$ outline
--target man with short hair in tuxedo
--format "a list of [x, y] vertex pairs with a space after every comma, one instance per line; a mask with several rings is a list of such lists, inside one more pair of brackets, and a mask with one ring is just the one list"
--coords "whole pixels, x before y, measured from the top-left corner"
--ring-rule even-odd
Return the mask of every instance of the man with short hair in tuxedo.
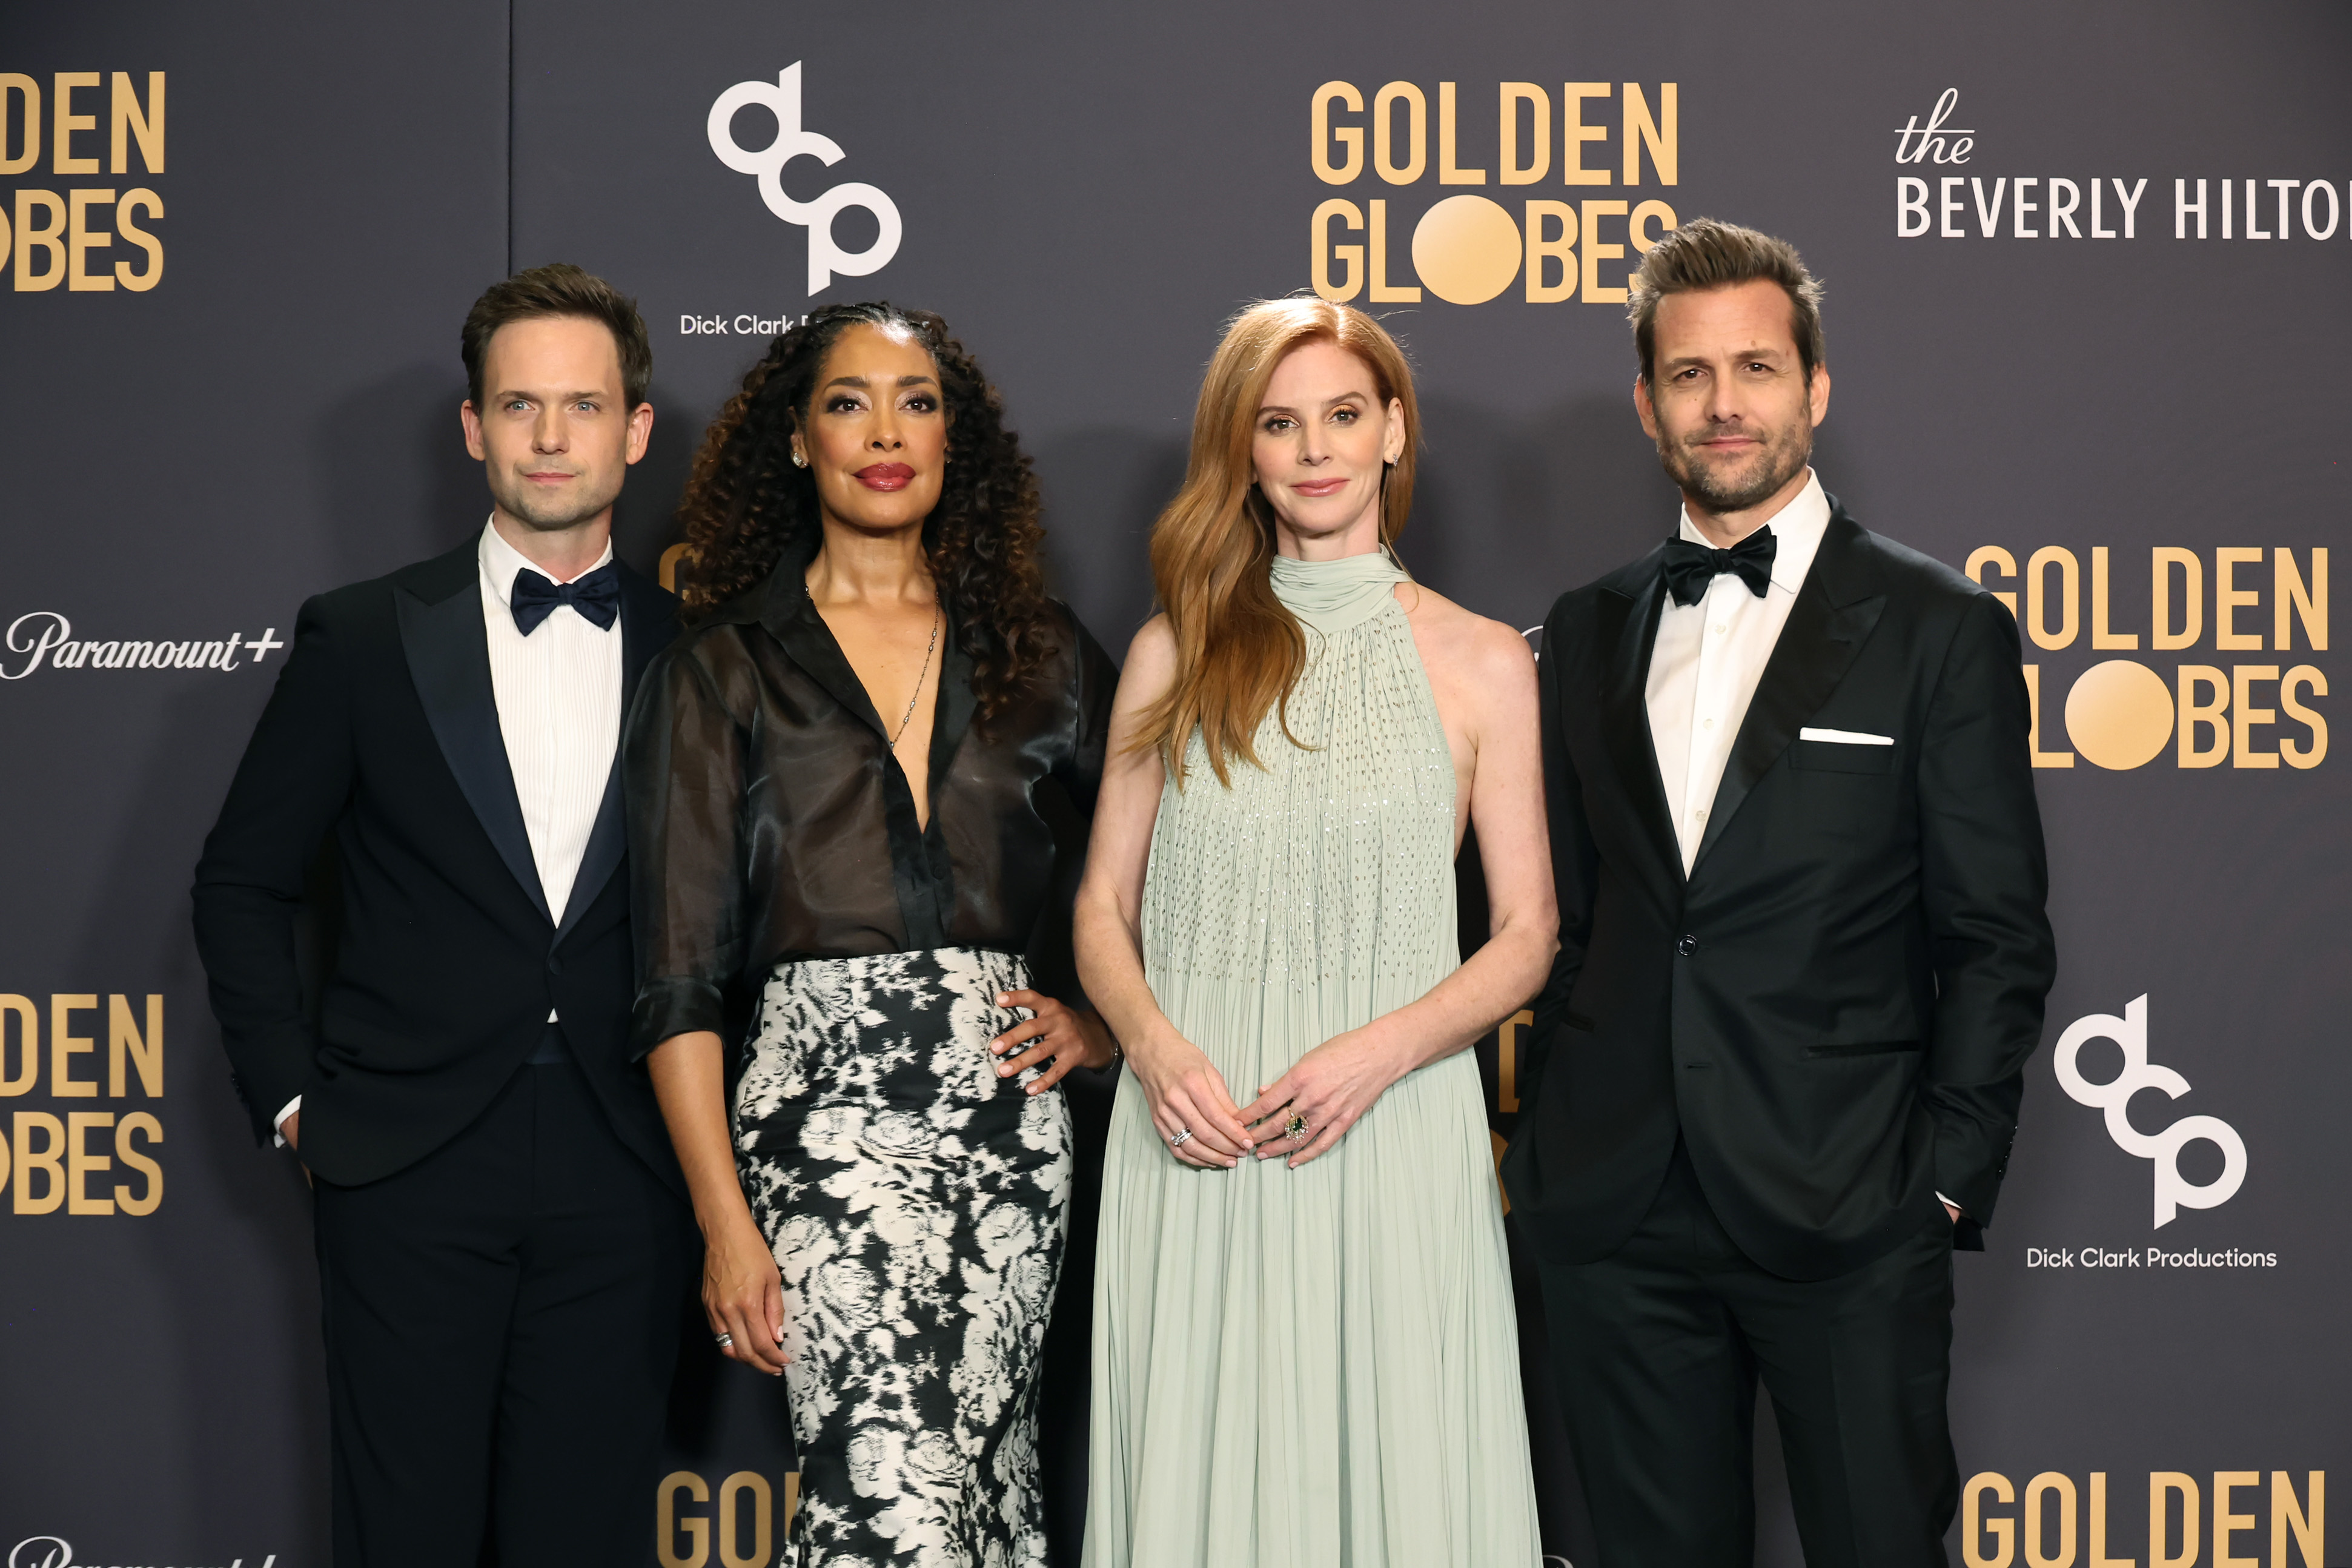
[[1954, 570], [1860, 527], [1807, 465], [1830, 392], [1814, 281], [1784, 241], [1699, 219], [1650, 249], [1633, 280], [1637, 413], [1685, 501], [1677, 538], [1556, 602], [1546, 626], [1540, 664], [1543, 745], [1562, 950], [1536, 1011], [1522, 1123], [1502, 1166], [1514, 1213], [1538, 1260], [1554, 1365], [1603, 1568], [1742, 1568], [1753, 1559], [1752, 1431], [1758, 1375], [1772, 1398], [1799, 1532], [1812, 1568], [1940, 1565], [1960, 1486], [1947, 1420], [1954, 1246], [1974, 1247], [1993, 1213], [2055, 961], [2016, 628], [2003, 605]]
[[[636, 1564], [646, 1558], [647, 1490], [695, 1251], [682, 1181], [645, 1072], [626, 1049], [634, 980], [617, 738], [637, 676], [677, 631], [672, 597], [612, 559], [612, 506], [650, 434], [650, 350], [635, 305], [577, 267], [549, 265], [492, 286], [465, 321], [463, 433], [495, 502], [488, 524], [450, 553], [311, 600], [196, 871], [195, 931], [235, 1078], [259, 1136], [293, 1146], [313, 1177], [331, 1412], [334, 1556], [341, 1568]], [[340, 933], [314, 1026], [307, 1018], [293, 940], [308, 864], [331, 835], [340, 862]]]

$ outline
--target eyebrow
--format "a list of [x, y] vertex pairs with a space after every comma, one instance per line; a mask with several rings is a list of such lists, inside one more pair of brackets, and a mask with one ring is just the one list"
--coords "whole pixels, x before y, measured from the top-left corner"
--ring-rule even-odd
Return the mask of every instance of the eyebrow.
[[[610, 389], [595, 388], [572, 391], [560, 394], [555, 401], [571, 402], [585, 399], [606, 399], [612, 395]], [[541, 393], [523, 389], [506, 389], [494, 393], [491, 402], [501, 402], [514, 400], [541, 401]]]
[[[1785, 359], [1790, 357], [1791, 350], [1768, 346], [1755, 346], [1736, 350], [1728, 356], [1731, 360], [1741, 361], [1766, 359]], [[1660, 362], [1664, 368], [1704, 367], [1714, 362], [1712, 355], [1695, 354], [1666, 358]]]
[[[824, 385], [828, 389], [835, 386], [847, 386], [862, 390], [868, 389], [871, 384], [867, 377], [855, 375], [835, 377]], [[896, 384], [902, 389], [920, 385], [937, 385], [936, 378], [924, 374], [909, 374], [898, 377]]]
[[[1326, 400], [1321, 406], [1328, 409], [1350, 402], [1363, 402], [1370, 401], [1371, 394], [1362, 391], [1354, 391]], [[1287, 405], [1263, 403], [1258, 412], [1262, 414], [1273, 413], [1288, 413], [1297, 412]]]

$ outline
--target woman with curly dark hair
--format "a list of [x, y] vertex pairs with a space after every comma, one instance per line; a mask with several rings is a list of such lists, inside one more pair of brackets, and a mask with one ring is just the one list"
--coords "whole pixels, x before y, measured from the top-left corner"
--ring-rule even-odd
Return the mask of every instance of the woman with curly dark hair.
[[[1037, 1361], [1063, 1251], [1073, 1159], [1062, 1076], [1116, 1059], [1101, 1019], [1035, 991], [1022, 957], [1053, 888], [1054, 841], [1035, 796], [1049, 777], [1091, 814], [1117, 673], [1094, 640], [1041, 586], [1036, 484], [992, 388], [937, 315], [868, 304], [825, 308], [776, 340], [707, 434], [680, 507], [694, 563], [683, 596], [689, 630], [649, 671], [628, 726], [625, 759], [640, 980], [634, 1030], [689, 1183], [707, 1248], [702, 1299], [723, 1354], [788, 1380], [802, 1466], [799, 1563], [1043, 1565], [1045, 1544], [1034, 1439]], [[730, 1114], [726, 1088], [729, 1045], [743, 1052]]]

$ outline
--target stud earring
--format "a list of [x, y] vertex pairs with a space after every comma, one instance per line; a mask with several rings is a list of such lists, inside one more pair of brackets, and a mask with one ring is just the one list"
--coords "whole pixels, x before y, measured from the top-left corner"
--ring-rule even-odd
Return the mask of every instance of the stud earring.
[[804, 468], [808, 466], [808, 461], [803, 454], [798, 451], [794, 451], [792, 456], [792, 461], [796, 467]]

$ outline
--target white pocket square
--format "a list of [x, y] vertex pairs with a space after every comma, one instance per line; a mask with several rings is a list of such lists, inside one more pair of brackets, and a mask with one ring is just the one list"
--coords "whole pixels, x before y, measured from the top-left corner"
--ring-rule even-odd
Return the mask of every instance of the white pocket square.
[[1891, 746], [1895, 744], [1892, 737], [1870, 733], [1807, 727], [1799, 731], [1800, 739], [1850, 745]]

